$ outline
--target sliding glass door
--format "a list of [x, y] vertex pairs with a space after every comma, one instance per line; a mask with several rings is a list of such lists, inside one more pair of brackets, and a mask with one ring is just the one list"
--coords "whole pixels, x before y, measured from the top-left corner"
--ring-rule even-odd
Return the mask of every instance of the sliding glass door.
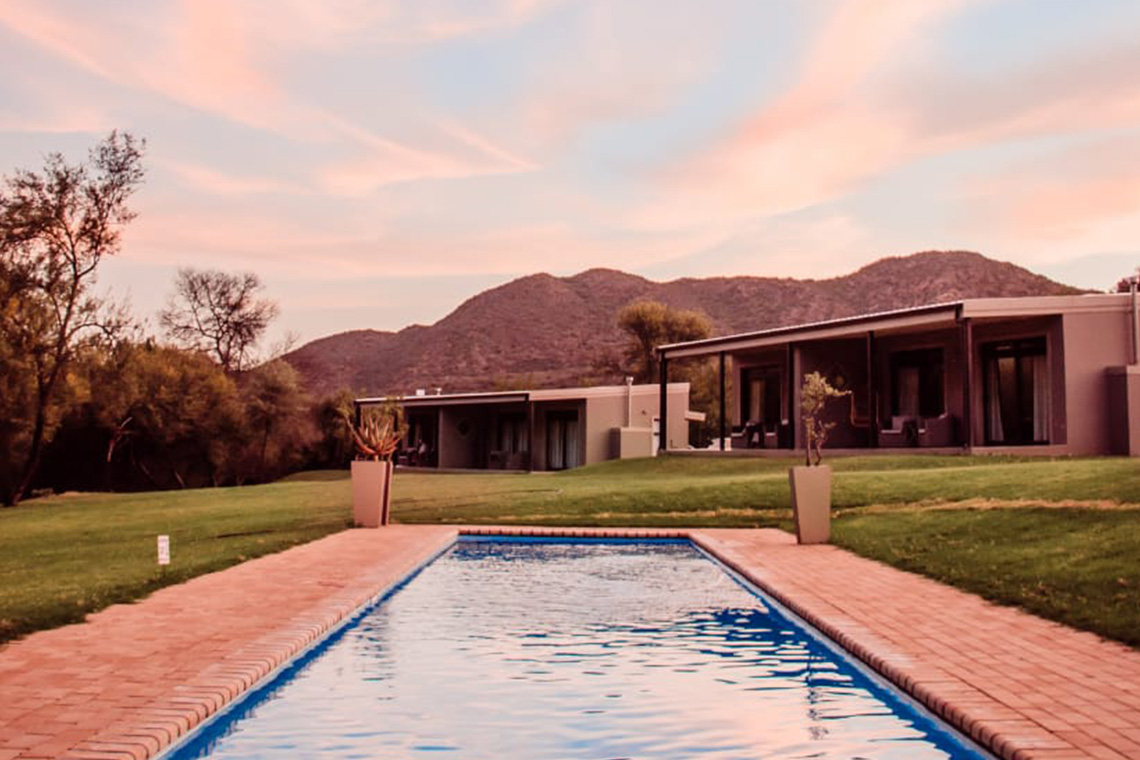
[[559, 470], [577, 467], [580, 463], [579, 450], [580, 446], [579, 435], [579, 424], [577, 412], [550, 412], [547, 417], [547, 468], [551, 470]]
[[986, 439], [988, 444], [997, 445], [1049, 444], [1052, 392], [1044, 337], [1032, 339], [989, 344], [983, 347]]
[[782, 417], [782, 373], [780, 367], [751, 367], [744, 370], [744, 381], [742, 407], [745, 413], [742, 423], [753, 423], [762, 428], [774, 429], [780, 424]]

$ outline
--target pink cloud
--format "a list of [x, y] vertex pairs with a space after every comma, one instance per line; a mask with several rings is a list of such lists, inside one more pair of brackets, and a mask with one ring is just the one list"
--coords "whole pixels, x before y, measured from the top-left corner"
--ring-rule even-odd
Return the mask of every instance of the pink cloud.
[[962, 225], [982, 225], [1004, 238], [1034, 241], [1067, 241], [1093, 239], [1122, 221], [1140, 222], [1140, 141], [1135, 130], [1129, 134], [1087, 142], [1077, 146], [1034, 156], [1032, 160], [1017, 163], [985, 176], [972, 178], [964, 189], [968, 202]]
[[185, 161], [166, 158], [158, 158], [153, 161], [160, 167], [172, 173], [184, 184], [209, 195], [226, 196], [240, 196], [266, 194], [305, 194], [313, 192], [313, 188], [297, 182], [286, 181], [271, 177], [235, 173]]
[[274, 82], [257, 69], [246, 43], [239, 22], [227, 4], [213, 0], [183, 3], [180, 14], [153, 7], [135, 17], [120, 14], [109, 23], [95, 7], [64, 14], [48, 4], [13, 0], [0, 11], [0, 22], [85, 71], [122, 86], [148, 92], [252, 126], [266, 126], [282, 110], [284, 97]]
[[37, 113], [16, 114], [12, 113], [0, 113], [0, 132], [29, 133], [66, 133], [79, 132], [103, 134], [111, 131], [115, 126], [102, 109], [81, 104], [62, 103], [45, 104]]
[[866, 2], [847, 0], [823, 24], [809, 46], [794, 85], [716, 143], [662, 170], [657, 177], [663, 197], [632, 214], [632, 223], [651, 227], [669, 220], [675, 225], [719, 223], [788, 212], [826, 201], [844, 192], [866, 178], [893, 167], [918, 152], [911, 135], [905, 109], [883, 104], [862, 89], [870, 75], [909, 49], [931, 24], [975, 0], [940, 0], [929, 2]]
[[525, 134], [522, 139], [533, 142], [540, 150], [561, 155], [585, 129], [608, 124], [645, 120], [665, 115], [689, 90], [716, 71], [722, 43], [731, 28], [731, 20], [711, 14], [702, 20], [701, 34], [694, 34], [692, 10], [680, 4], [629, 2], [584, 4], [578, 8], [572, 29], [534, 62], [524, 90], [511, 105]]
[[231, 267], [236, 260], [267, 274], [325, 280], [349, 277], [406, 277], [497, 273], [507, 275], [540, 270], [610, 266], [637, 268], [680, 257], [717, 242], [709, 235], [645, 235], [633, 241], [586, 233], [564, 222], [518, 222], [485, 228], [469, 225], [409, 230], [380, 214], [341, 218], [319, 227], [280, 213], [186, 206], [172, 211], [169, 204], [140, 206], [140, 214], [126, 233], [123, 258], [138, 263], [158, 264], [193, 259], [197, 265]]
[[408, 145], [382, 137], [328, 112], [324, 117], [330, 127], [359, 145], [348, 158], [326, 164], [318, 172], [317, 181], [325, 191], [342, 195], [360, 195], [369, 193], [385, 185], [420, 179], [451, 179], [534, 171], [538, 165], [496, 146], [473, 130], [454, 123], [442, 122], [424, 127], [419, 136], [420, 142], [436, 144], [430, 148]]
[[[141, 90], [244, 125], [272, 132], [306, 144], [322, 143], [336, 145], [349, 157], [314, 170], [314, 182], [335, 193], [358, 194], [389, 183], [413, 179], [464, 177], [534, 169], [534, 164], [514, 156], [472, 129], [434, 119], [418, 126], [416, 140], [434, 139], [433, 147], [391, 139], [329, 110], [296, 100], [271, 73], [270, 59], [287, 53], [267, 46], [268, 29], [288, 28], [297, 21], [285, 12], [243, 15], [237, 6], [224, 0], [183, 0], [177, 13], [138, 18], [124, 24], [57, 12], [42, 4], [13, 0], [0, 13], [0, 23], [89, 72], [120, 85]], [[506, 3], [504, 8], [520, 18], [540, 7], [532, 3]]]
[[521, 26], [560, 4], [564, 0], [490, 0], [476, 4], [460, 0], [391, 0], [384, 2], [369, 0], [326, 0], [316, 3], [305, 0], [256, 0], [246, 5], [250, 19], [273, 19], [273, 23], [266, 26], [265, 33], [274, 43], [293, 47], [340, 50], [352, 45], [421, 45], [489, 33]]
[[929, 152], [940, 152], [1044, 135], [1132, 127], [1140, 122], [1140, 81], [1133, 73], [1140, 69], [1140, 50], [1129, 40], [1116, 43], [1097, 40], [1094, 48], [1086, 44], [999, 77], [951, 79], [939, 73], [918, 76], [901, 88], [896, 97], [910, 103], [914, 117], [914, 128], [927, 142]]
[[[629, 224], [648, 229], [717, 225], [727, 228], [747, 220], [808, 208], [859, 190], [867, 181], [922, 158], [1037, 137], [1134, 126], [1140, 122], [1140, 81], [1132, 74], [1140, 68], [1140, 50], [1123, 36], [1118, 45], [1097, 40], [1098, 48], [1081, 47], [1034, 62], [1022, 69], [976, 80], [944, 73], [936, 59], [914, 54], [928, 27], [974, 0], [946, 0], [935, 3], [845, 3], [822, 27], [811, 44], [794, 85], [721, 140], [660, 170], [653, 180], [654, 198], [628, 215]], [[1092, 180], [1081, 196], [1102, 199], [1124, 188]], [[1040, 196], [1043, 205], [1066, 205], [1068, 192], [1060, 187], [1055, 201]]]

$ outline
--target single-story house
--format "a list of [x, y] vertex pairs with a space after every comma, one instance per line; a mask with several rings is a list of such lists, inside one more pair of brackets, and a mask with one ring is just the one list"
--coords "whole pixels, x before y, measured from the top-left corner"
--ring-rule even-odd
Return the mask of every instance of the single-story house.
[[397, 464], [448, 469], [561, 470], [611, 459], [654, 455], [658, 448], [660, 408], [668, 412], [666, 446], [676, 448], [687, 446], [690, 422], [704, 420], [703, 413], [689, 411], [689, 383], [671, 383], [664, 387], [628, 384], [617, 386], [426, 395], [356, 399], [357, 413], [364, 407], [396, 401], [404, 409], [408, 430], [397, 456]]
[[[856, 450], [913, 447], [950, 452], [1007, 452], [1061, 455], [1140, 454], [1140, 372], [1135, 295], [1127, 294], [972, 299], [668, 345], [657, 348], [665, 383], [670, 363], [697, 356], [720, 359], [721, 447], [802, 451], [806, 440], [800, 414], [800, 390], [805, 373], [820, 372], [836, 387], [852, 392], [848, 400], [832, 401], [834, 427], [827, 447]], [[731, 376], [731, 412], [725, 411], [729, 372]], [[669, 410], [663, 407], [658, 415], [667, 422]]]

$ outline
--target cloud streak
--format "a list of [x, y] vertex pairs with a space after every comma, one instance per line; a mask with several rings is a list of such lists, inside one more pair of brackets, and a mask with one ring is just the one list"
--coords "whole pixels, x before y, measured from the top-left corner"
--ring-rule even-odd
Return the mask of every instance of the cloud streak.
[[[535, 165], [495, 145], [472, 129], [443, 121], [422, 125], [421, 131], [443, 145], [430, 149], [389, 138], [327, 109], [297, 100], [268, 72], [264, 42], [254, 35], [250, 18], [239, 13], [236, 5], [220, 0], [186, 0], [167, 18], [147, 18], [118, 26], [97, 26], [92, 18], [72, 18], [40, 4], [13, 0], [0, 15], [0, 20], [35, 44], [112, 83], [162, 97], [253, 129], [270, 132], [303, 144], [344, 144], [351, 157], [314, 169], [315, 181], [327, 192], [350, 194], [364, 193], [389, 183], [428, 178], [455, 178], [535, 169]], [[533, 12], [534, 4], [509, 4], [518, 13]], [[133, 44], [139, 38], [151, 40], [149, 47]]]
[[1027, 20], [1023, 4], [1001, 0], [835, 0], [813, 4], [715, 0], [701, 11], [653, 1], [483, 0], [328, 0], [157, 0], [152, 3], [7, 0], [0, 6], [0, 67], [21, 73], [0, 84], [0, 162], [26, 166], [48, 150], [82, 151], [91, 133], [122, 127], [149, 138], [151, 170], [123, 253], [145, 270], [202, 262], [326, 284], [382, 275], [507, 277], [543, 269], [566, 273], [598, 265], [672, 276], [716, 274], [834, 275], [878, 256], [931, 247], [972, 247], [1032, 264], [1099, 250], [1126, 251], [1140, 236], [1140, 160], [1131, 147], [1140, 119], [1140, 49], [1134, 44], [1140, 13], [1126, 4], [1061, 5]]
[[862, 89], [866, 79], [940, 19], [968, 5], [971, 0], [940, 0], [922, 3], [898, 2], [867, 3], [849, 0], [825, 20], [808, 47], [796, 83], [721, 140], [661, 173], [660, 183], [671, 197], [658, 207], [645, 209], [636, 221], [651, 225], [660, 219], [711, 222], [785, 213], [829, 200], [864, 179], [901, 162], [917, 151], [908, 135], [906, 113], [899, 107], [879, 104]]

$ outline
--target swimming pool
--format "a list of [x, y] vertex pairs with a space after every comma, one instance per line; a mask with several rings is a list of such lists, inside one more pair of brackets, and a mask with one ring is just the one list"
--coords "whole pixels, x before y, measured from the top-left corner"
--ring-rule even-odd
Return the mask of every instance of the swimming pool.
[[170, 753], [169, 758], [335, 757], [576, 758], [739, 758], [772, 757], [968, 758], [989, 757], [836, 652], [771, 601], [747, 588], [686, 541], [495, 540], [462, 540], [405, 585]]

